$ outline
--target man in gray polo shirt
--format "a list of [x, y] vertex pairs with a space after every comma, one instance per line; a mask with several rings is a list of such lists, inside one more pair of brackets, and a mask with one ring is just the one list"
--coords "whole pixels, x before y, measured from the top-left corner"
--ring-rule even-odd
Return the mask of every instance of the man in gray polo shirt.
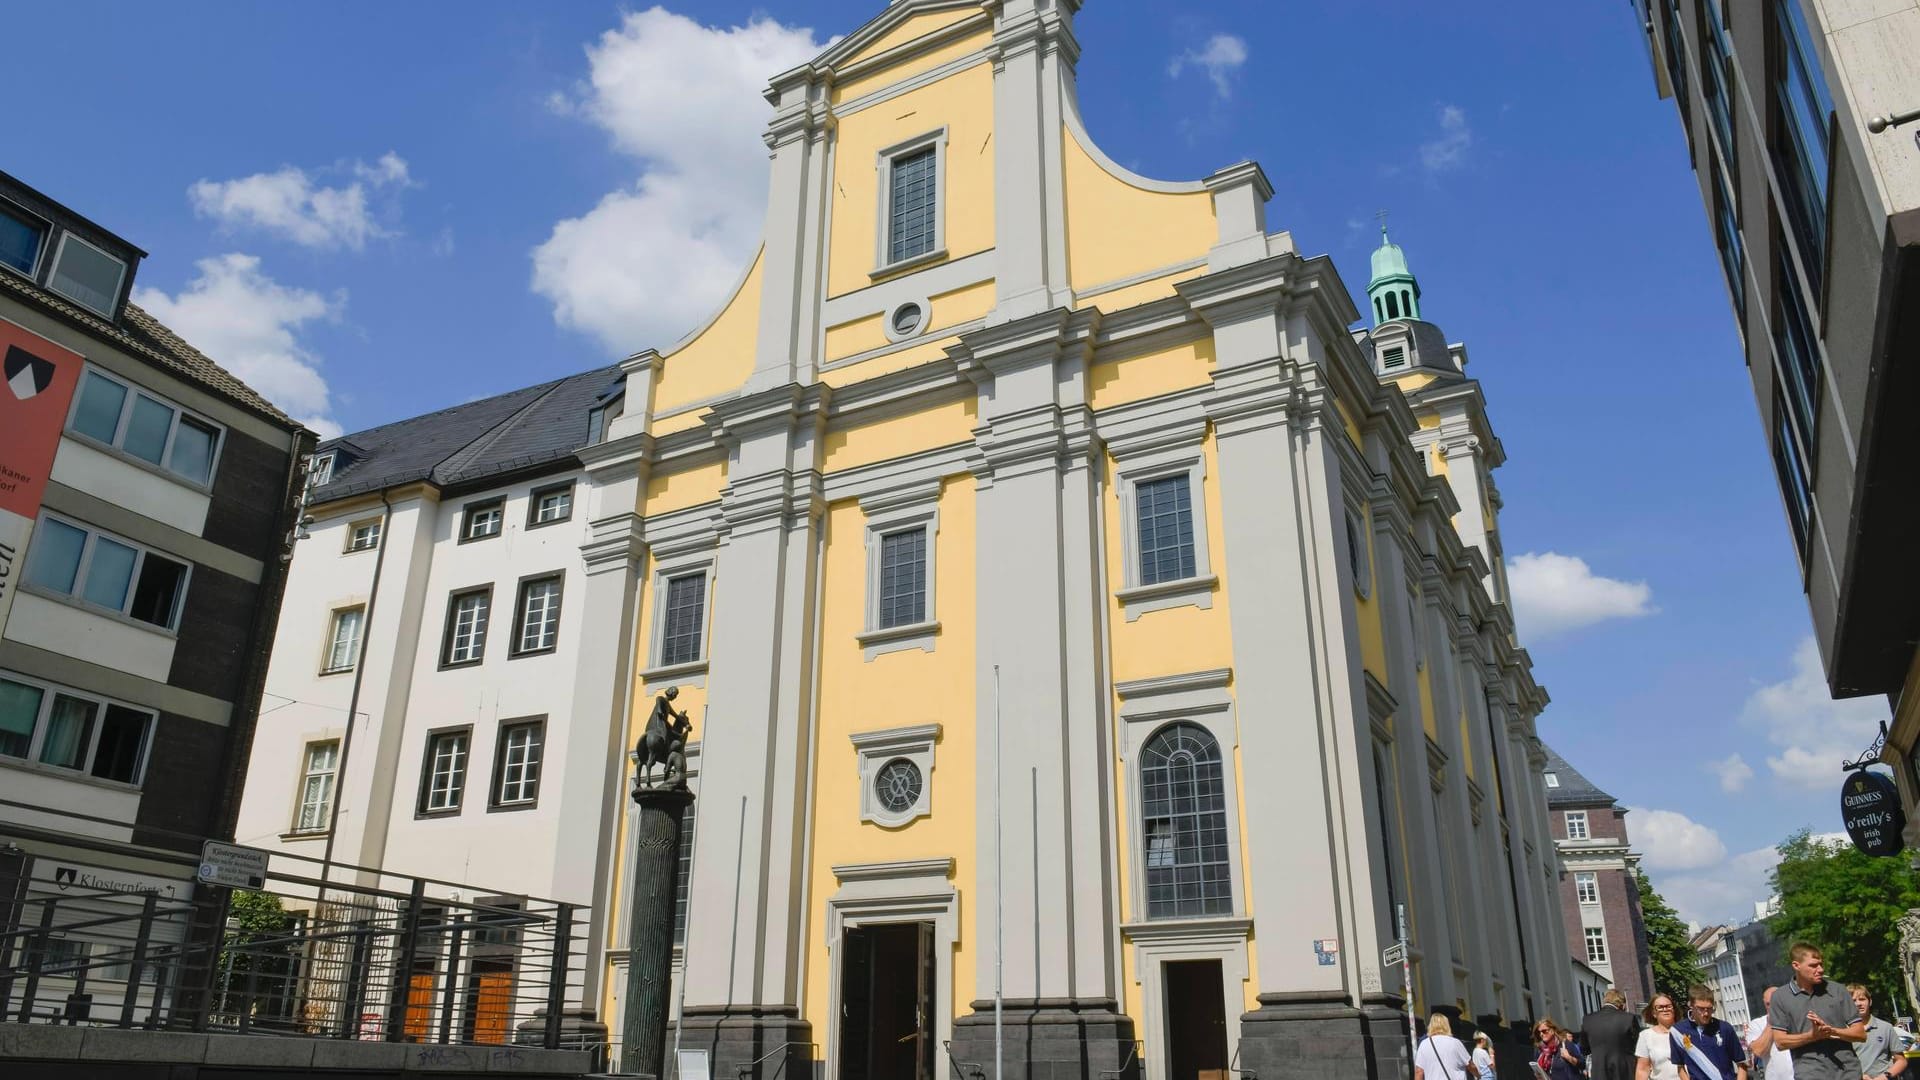
[[1846, 988], [1824, 980], [1824, 962], [1817, 947], [1803, 941], [1790, 946], [1790, 961], [1794, 978], [1775, 992], [1767, 1012], [1773, 1043], [1791, 1052], [1795, 1080], [1852, 1080], [1863, 1075], [1853, 1047], [1866, 1039], [1866, 1025]]
[[1870, 991], [1862, 984], [1851, 984], [1847, 988], [1856, 1006], [1859, 1018], [1866, 1023], [1866, 1037], [1857, 1054], [1865, 1080], [1890, 1080], [1903, 1074], [1909, 1062], [1899, 1051], [1898, 1040], [1893, 1026], [1886, 1020], [1872, 1016]]

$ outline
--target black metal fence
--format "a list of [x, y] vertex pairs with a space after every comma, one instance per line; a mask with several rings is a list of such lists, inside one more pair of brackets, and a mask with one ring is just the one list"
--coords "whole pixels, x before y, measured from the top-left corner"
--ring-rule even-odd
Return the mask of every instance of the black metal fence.
[[71, 816], [95, 836], [4, 819], [47, 819], [47, 811], [0, 799], [0, 1017], [8, 1021], [443, 1044], [512, 1044], [575, 1048], [563, 1025], [565, 1011], [581, 1003], [586, 910], [574, 904], [273, 852], [262, 889], [244, 890], [195, 883], [198, 854], [101, 837], [103, 820]]

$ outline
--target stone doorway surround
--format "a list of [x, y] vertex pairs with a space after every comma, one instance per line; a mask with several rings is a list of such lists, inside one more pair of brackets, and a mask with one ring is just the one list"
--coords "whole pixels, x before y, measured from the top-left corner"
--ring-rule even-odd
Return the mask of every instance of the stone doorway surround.
[[935, 987], [932, 1027], [936, 1041], [935, 1076], [949, 1075], [947, 1045], [953, 1036], [953, 951], [958, 941], [959, 896], [951, 881], [954, 858], [942, 858], [833, 865], [832, 870], [840, 888], [828, 898], [825, 931], [830, 967], [828, 1012], [821, 1034], [825, 1039], [825, 1079], [834, 1080], [839, 1076], [839, 1029], [832, 1019], [840, 1016], [842, 935], [847, 928], [899, 923], [932, 922], [935, 957]]

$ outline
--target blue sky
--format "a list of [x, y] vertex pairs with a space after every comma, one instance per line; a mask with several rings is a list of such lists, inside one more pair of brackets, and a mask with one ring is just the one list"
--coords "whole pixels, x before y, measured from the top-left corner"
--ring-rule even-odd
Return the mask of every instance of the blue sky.
[[[1827, 703], [1808, 641], [1808, 618], [1722, 281], [1671, 103], [1660, 100], [1627, 3], [1531, 5], [1525, 19], [1498, 5], [1221, 3], [1175, 5], [1095, 0], [1079, 15], [1081, 104], [1090, 132], [1116, 160], [1153, 177], [1194, 178], [1244, 157], [1261, 161], [1276, 189], [1268, 224], [1292, 231], [1303, 251], [1332, 253], [1350, 288], [1362, 289], [1382, 207], [1422, 282], [1425, 314], [1468, 347], [1510, 461], [1498, 474], [1526, 641], [1554, 700], [1539, 729], [1576, 766], [1638, 811], [1629, 822], [1657, 885], [1695, 918], [1737, 918], [1762, 891], [1768, 847], [1796, 828], [1836, 829], [1837, 759], [1865, 747], [1883, 702]], [[88, 42], [87, 77], [74, 77], [70, 48], [30, 49], [12, 59], [17, 84], [45, 88], [9, 118], [3, 167], [148, 250], [137, 299], [295, 413], [328, 430], [354, 430], [597, 365], [639, 348], [669, 346], [739, 270], [758, 233], [763, 79], [877, 12], [881, 0], [630, 7], [599, 4], [32, 5], [9, 17], [21, 40]]]

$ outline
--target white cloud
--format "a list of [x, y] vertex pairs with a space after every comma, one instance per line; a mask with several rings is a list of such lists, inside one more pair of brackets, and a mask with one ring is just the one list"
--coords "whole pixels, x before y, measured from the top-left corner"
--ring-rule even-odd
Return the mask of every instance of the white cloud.
[[1740, 853], [1696, 870], [1685, 872], [1649, 873], [1654, 889], [1673, 906], [1683, 920], [1704, 925], [1743, 922], [1753, 917], [1755, 903], [1765, 900], [1771, 893], [1769, 873], [1779, 860], [1777, 849], [1768, 846]]
[[1507, 566], [1516, 622], [1523, 637], [1537, 641], [1609, 619], [1642, 617], [1658, 610], [1650, 606], [1651, 588], [1644, 582], [1631, 582], [1595, 575], [1583, 559], [1554, 552], [1526, 553], [1511, 559]]
[[1439, 172], [1454, 169], [1463, 164], [1468, 150], [1473, 142], [1473, 134], [1463, 109], [1450, 104], [1442, 107], [1439, 114], [1439, 134], [1433, 139], [1422, 144], [1419, 151], [1422, 164], [1430, 172]]
[[550, 238], [533, 250], [532, 289], [551, 301], [559, 324], [591, 334], [616, 355], [647, 346], [665, 347], [713, 312], [759, 242], [766, 201], [767, 149], [761, 137], [770, 109], [761, 92], [771, 76], [806, 61], [825, 47], [808, 28], [791, 28], [765, 17], [728, 28], [708, 27], [657, 6], [625, 17], [586, 49], [589, 77], [571, 95], [555, 94], [546, 103], [555, 113], [586, 118], [606, 131], [616, 149], [640, 162], [641, 174], [635, 184], [610, 193], [584, 215], [557, 222]]
[[279, 285], [261, 271], [258, 256], [231, 253], [197, 261], [198, 276], [183, 290], [172, 296], [153, 288], [137, 288], [133, 301], [275, 404], [326, 438], [341, 434], [341, 428], [330, 416], [330, 393], [317, 359], [300, 341], [296, 331], [313, 320], [336, 318], [345, 302], [344, 293], [328, 298], [308, 290]]
[[1775, 781], [1803, 791], [1818, 792], [1833, 788], [1840, 776], [1840, 764], [1860, 754], [1876, 736], [1878, 722], [1890, 718], [1885, 697], [1875, 696], [1836, 700], [1830, 696], [1816, 643], [1810, 636], [1800, 642], [1791, 660], [1792, 671], [1786, 679], [1755, 689], [1743, 706], [1741, 719], [1778, 751], [1765, 759]]
[[322, 186], [305, 170], [292, 166], [227, 181], [198, 180], [187, 192], [196, 214], [211, 218], [228, 230], [256, 229], [310, 248], [362, 250], [368, 240], [394, 235], [382, 225], [369, 197], [393, 194], [412, 185], [407, 162], [391, 150], [371, 165], [357, 160], [317, 172], [350, 174], [352, 181], [337, 187]]
[[1246, 42], [1238, 36], [1223, 33], [1213, 35], [1201, 49], [1189, 49], [1172, 58], [1168, 66], [1168, 76], [1178, 78], [1188, 65], [1202, 68], [1214, 87], [1219, 98], [1223, 100], [1231, 97], [1231, 79], [1244, 65], [1249, 56]]
[[1658, 809], [1629, 808], [1629, 829], [1633, 845], [1643, 852], [1646, 866], [1651, 870], [1696, 870], [1722, 862], [1726, 855], [1725, 846], [1716, 832], [1678, 812]]
[[1728, 793], [1736, 793], [1742, 790], [1753, 777], [1754, 772], [1741, 755], [1736, 752], [1721, 760], [1708, 763], [1708, 768], [1718, 777], [1722, 791]]

